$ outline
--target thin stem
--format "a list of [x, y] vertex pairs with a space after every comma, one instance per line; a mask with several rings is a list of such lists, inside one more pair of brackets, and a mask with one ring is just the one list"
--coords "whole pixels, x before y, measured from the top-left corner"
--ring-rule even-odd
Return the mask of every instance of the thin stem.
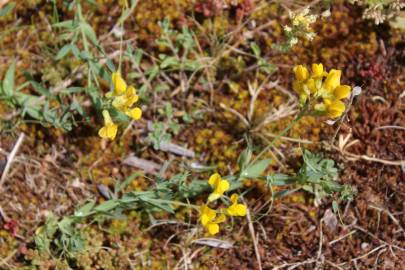
[[149, 199], [149, 200], [157, 203], [174, 204], [176, 205], [188, 207], [198, 210], [200, 207], [196, 205], [192, 204], [184, 203], [179, 201], [175, 201], [159, 199]]
[[[124, 22], [122, 22], [124, 21], [120, 22], [119, 26], [121, 31], [122, 31], [122, 34], [120, 36], [120, 48], [119, 61], [118, 72], [121, 73], [122, 56], [123, 39], [124, 33]], [[123, 11], [122, 12], [123, 14]]]
[[[89, 48], [87, 39], [83, 29], [84, 28], [80, 26], [80, 32], [83, 40], [83, 44], [85, 51], [89, 53]], [[82, 11], [81, 4], [79, 3], [77, 3], [77, 7], [78, 11], [79, 21], [82, 22], [84, 21]], [[88, 87], [90, 87], [92, 86], [91, 79], [91, 69], [90, 65], [89, 60], [87, 60], [88, 66]]]
[[305, 104], [303, 109], [301, 111], [295, 118], [292, 122], [290, 122], [288, 126], [277, 135], [276, 136], [269, 145], [260, 152], [250, 164], [254, 164], [258, 159], [270, 149], [297, 123], [306, 113], [308, 108], [308, 104]]

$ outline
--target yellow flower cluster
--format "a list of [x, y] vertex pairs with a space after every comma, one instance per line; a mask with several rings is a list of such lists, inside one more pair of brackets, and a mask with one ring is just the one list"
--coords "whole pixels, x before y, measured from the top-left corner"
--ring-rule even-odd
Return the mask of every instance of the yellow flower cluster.
[[338, 118], [343, 114], [346, 108], [342, 100], [350, 96], [351, 87], [347, 85], [340, 85], [341, 70], [332, 69], [328, 72], [325, 71], [322, 64], [313, 64], [311, 74], [305, 66], [299, 65], [294, 67], [295, 79], [293, 83], [293, 88], [299, 95], [301, 104], [305, 104], [309, 100], [314, 106], [315, 111], [326, 115], [331, 118]]
[[[106, 96], [113, 98], [112, 105], [114, 108], [130, 117], [135, 120], [139, 120], [142, 115], [142, 110], [138, 107], [132, 107], [138, 101], [139, 97], [136, 92], [136, 89], [132, 86], [128, 86], [124, 80], [119, 73], [114, 72], [112, 75], [112, 80], [113, 90], [111, 94]], [[118, 128], [116, 124], [112, 120], [108, 111], [104, 110], [102, 114], [104, 119], [104, 126], [99, 131], [99, 136], [103, 138], [114, 140], [116, 136]]]
[[[200, 221], [204, 228], [206, 228], [210, 235], [216, 235], [219, 231], [219, 223], [226, 222], [226, 215], [231, 216], [245, 216], [247, 211], [246, 206], [238, 203], [239, 196], [235, 193], [231, 195], [230, 200], [231, 204], [224, 210], [216, 210], [212, 209], [206, 204], [202, 205], [200, 209]], [[215, 190], [208, 196], [208, 203], [212, 202], [222, 197], [224, 193], [231, 187], [228, 181], [223, 179], [217, 172], [209, 177], [208, 184]]]

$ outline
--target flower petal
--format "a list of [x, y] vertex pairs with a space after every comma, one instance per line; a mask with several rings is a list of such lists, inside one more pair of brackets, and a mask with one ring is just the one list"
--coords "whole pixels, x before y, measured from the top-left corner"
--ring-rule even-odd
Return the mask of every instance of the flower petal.
[[140, 108], [136, 107], [130, 110], [126, 111], [126, 114], [130, 117], [135, 120], [139, 120], [141, 118], [142, 114], [142, 110]]
[[221, 223], [226, 221], [226, 216], [223, 214], [220, 215], [215, 219], [211, 222], [213, 223]]
[[214, 188], [216, 187], [221, 180], [221, 175], [217, 173], [215, 173], [211, 175], [208, 181], [209, 184]]
[[235, 213], [236, 211], [237, 216], [245, 216], [247, 212], [247, 209], [245, 205], [243, 204], [237, 204], [235, 208]]
[[230, 199], [233, 204], [237, 203], [239, 196], [235, 193], [231, 195]]
[[341, 84], [340, 83], [341, 71], [339, 70], [332, 69], [327, 76], [327, 77], [324, 83], [324, 88], [328, 90], [328, 91], [332, 91], [337, 87]]
[[349, 97], [351, 89], [351, 87], [347, 85], [340, 85], [334, 90], [334, 94], [335, 98], [340, 100]]
[[322, 77], [324, 73], [324, 71], [323, 64], [321, 63], [317, 64], [312, 64], [312, 76], [315, 77]]
[[208, 201], [211, 202], [216, 200], [220, 198], [222, 194], [215, 193], [211, 193], [208, 198]]
[[219, 225], [215, 223], [209, 223], [211, 224], [207, 224], [205, 227], [207, 228], [208, 232], [210, 235], [214, 235], [218, 233], [219, 231]]
[[113, 73], [112, 74], [112, 81], [114, 89], [114, 94], [117, 95], [121, 95], [126, 91], [127, 87], [127, 85], [125, 81], [121, 76], [119, 73], [115, 72]]
[[307, 69], [307, 68], [302, 65], [297, 65], [299, 66], [294, 67], [294, 72], [297, 80], [301, 81], [305, 81], [309, 77], [309, 73]]
[[217, 188], [218, 193], [222, 194], [226, 191], [229, 190], [230, 186], [229, 182], [226, 180], [221, 180], [219, 183], [218, 187]]
[[331, 104], [327, 106], [327, 115], [332, 118], [337, 118], [341, 116], [345, 110], [345, 105], [342, 101], [338, 100], [336, 100], [331, 103]]
[[99, 130], [98, 135], [102, 138], [108, 138], [108, 136], [107, 127], [103, 127]]

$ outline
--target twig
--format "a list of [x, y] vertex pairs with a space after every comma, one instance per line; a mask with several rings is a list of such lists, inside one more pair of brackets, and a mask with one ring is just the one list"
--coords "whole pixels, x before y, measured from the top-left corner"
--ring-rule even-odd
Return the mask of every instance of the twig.
[[328, 245], [330, 246], [338, 242], [351, 235], [355, 233], [356, 231], [357, 230], [353, 230], [348, 233], [344, 235], [343, 236], [329, 242]]
[[226, 106], [225, 104], [221, 103], [220, 102], [220, 107], [225, 110], [233, 114], [238, 117], [247, 128], [251, 127], [250, 126], [250, 125], [247, 119], [237, 111], [233, 109]]
[[253, 224], [251, 218], [249, 209], [247, 209], [247, 218], [248, 222], [249, 230], [250, 231], [253, 243], [256, 257], [258, 264], [260, 270], [262, 270], [262, 268], [261, 257], [258, 249], [257, 240], [256, 238], [254, 229]]
[[[16, 249], [12, 251], [8, 256], [3, 259], [4, 258], [0, 258], [0, 267], [5, 265], [9, 267], [12, 266], [7, 262], [11, 259], [12, 259], [17, 252], [17, 249]], [[10, 267], [9, 269], [11, 269]]]
[[[356, 261], [366, 257], [375, 252], [387, 246], [387, 244], [383, 244], [375, 248], [368, 252], [367, 253], [355, 258], [351, 259], [350, 263], [351, 262], [356, 262]], [[342, 266], [348, 264], [348, 262], [346, 262], [341, 264], [338, 266]]]
[[382, 212], [386, 213], [389, 217], [400, 229], [400, 231], [404, 233], [405, 230], [404, 229], [401, 225], [399, 221], [395, 218], [393, 214], [387, 210], [388, 209], [378, 207], [373, 205], [369, 205], [368, 207], [379, 211]]
[[388, 129], [392, 129], [405, 130], [405, 127], [400, 126], [388, 125], [386, 126], [382, 126], [375, 128], [375, 130]]
[[7, 162], [1, 177], [0, 182], [0, 191], [2, 188], [2, 186], [7, 176], [8, 172], [11, 167], [11, 165], [24, 139], [25, 135], [24, 133], [21, 133], [13, 149], [7, 158]]
[[277, 266], [274, 267], [273, 270], [276, 270], [284, 268], [288, 266], [291, 266], [287, 269], [290, 270], [297, 268], [299, 266], [306, 264], [311, 264], [317, 261], [314, 259], [309, 259], [304, 261], [295, 263], [285, 263], [281, 265]]

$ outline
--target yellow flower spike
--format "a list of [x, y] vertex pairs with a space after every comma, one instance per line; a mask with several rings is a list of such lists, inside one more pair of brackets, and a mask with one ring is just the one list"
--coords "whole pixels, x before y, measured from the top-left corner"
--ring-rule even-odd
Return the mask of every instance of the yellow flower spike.
[[336, 99], [340, 100], [349, 97], [351, 89], [351, 87], [347, 85], [341, 85], [337, 87], [336, 87], [334, 91], [334, 95]]
[[303, 81], [307, 80], [309, 76], [309, 72], [308, 72], [307, 68], [302, 65], [297, 65], [299, 66], [294, 67], [294, 72], [297, 80], [302, 81]]
[[327, 116], [331, 118], [337, 118], [341, 116], [344, 113], [345, 109], [345, 105], [342, 101], [338, 100], [337, 100], [330, 102], [330, 101], [326, 103], [326, 108]]
[[119, 73], [115, 72], [113, 73], [112, 74], [112, 81], [114, 89], [114, 95], [122, 95], [127, 89], [127, 85], [125, 81], [121, 76]]
[[136, 91], [134, 87], [133, 86], [129, 86], [126, 91], [124, 95], [120, 95], [115, 97], [112, 103], [112, 105], [116, 108], [121, 111], [125, 111], [140, 99], [138, 95], [136, 95]]
[[200, 221], [203, 226], [205, 226], [216, 217], [216, 211], [210, 208], [206, 205], [205, 204], [201, 206], [200, 211]]
[[243, 204], [238, 204], [238, 200], [239, 196], [236, 194], [232, 194], [230, 198], [230, 199], [232, 203], [226, 210], [226, 213], [231, 216], [245, 216], [247, 212], [246, 206]]
[[311, 78], [307, 81], [306, 85], [308, 88], [311, 94], [313, 94], [317, 92], [317, 89], [315, 80], [312, 78]]
[[304, 91], [303, 88], [303, 83], [299, 81], [294, 81], [293, 84], [293, 90], [298, 93], [298, 94], [303, 92]]
[[321, 63], [317, 64], [312, 64], [312, 77], [317, 78], [322, 77], [324, 75], [324, 71], [323, 64]]
[[323, 85], [325, 89], [329, 91], [333, 91], [334, 89], [340, 85], [340, 83], [341, 71], [339, 70], [332, 69], [327, 76]]
[[136, 94], [136, 90], [133, 86], [129, 86], [126, 91], [125, 94], [127, 100], [126, 102], [126, 106], [129, 107], [130, 107], [139, 100], [139, 96]]
[[221, 176], [217, 173], [211, 175], [208, 181], [208, 182], [212, 187], [215, 190], [209, 195], [208, 200], [210, 202], [214, 201], [221, 197], [225, 191], [229, 190], [230, 186], [229, 182], [226, 180], [222, 180]]
[[127, 99], [125, 96], [116, 96], [113, 101], [112, 104], [112, 106], [121, 111], [125, 110], [126, 107]]
[[141, 118], [142, 114], [142, 110], [140, 108], [136, 107], [132, 109], [130, 109], [125, 112], [127, 116], [131, 117], [134, 120], [139, 120]]
[[104, 123], [104, 127], [101, 128], [98, 133], [101, 138], [107, 138], [113, 140], [115, 139], [117, 133], [118, 127], [116, 124], [114, 124], [107, 110], [103, 110], [102, 115], [103, 113]]
[[214, 235], [218, 233], [219, 231], [219, 226], [218, 224], [223, 222], [226, 220], [225, 215], [222, 214], [217, 217], [216, 211], [210, 208], [206, 205], [205, 204], [201, 206], [200, 211], [200, 220], [201, 224], [205, 227], [210, 235]]

